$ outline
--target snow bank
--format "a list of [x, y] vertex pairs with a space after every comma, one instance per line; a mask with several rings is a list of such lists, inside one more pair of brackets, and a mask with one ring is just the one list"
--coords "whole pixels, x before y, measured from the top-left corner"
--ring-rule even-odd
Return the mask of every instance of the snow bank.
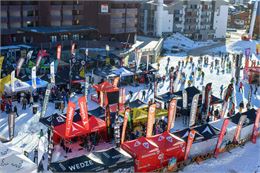
[[196, 48], [205, 46], [213, 44], [214, 42], [210, 40], [205, 42], [196, 42], [186, 37], [179, 33], [176, 33], [171, 36], [165, 39], [164, 43], [163, 48], [169, 51], [173, 49], [174, 48], [178, 48], [183, 50], [186, 51]]

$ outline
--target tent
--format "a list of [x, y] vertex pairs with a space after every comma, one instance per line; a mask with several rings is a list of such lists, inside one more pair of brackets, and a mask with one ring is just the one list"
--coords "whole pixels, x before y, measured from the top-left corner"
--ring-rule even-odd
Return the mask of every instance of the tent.
[[123, 67], [122, 67], [118, 69], [113, 71], [114, 74], [118, 76], [124, 77], [129, 76], [133, 76], [134, 74], [134, 73], [128, 70]]
[[98, 172], [105, 171], [106, 169], [105, 165], [100, 160], [96, 159], [93, 158], [88, 155], [82, 155], [84, 156], [77, 157], [63, 161], [55, 162], [50, 164], [50, 168], [52, 172]]
[[[15, 78], [14, 85], [14, 92], [29, 91], [31, 88], [31, 86], [25, 82], [20, 81], [22, 80], [16, 79]], [[11, 85], [11, 81], [5, 84], [5, 86], [4, 91], [8, 93], [13, 93]]]
[[141, 137], [135, 140], [125, 142], [121, 145], [122, 149], [123, 149], [132, 156], [135, 160], [135, 172], [150, 172], [162, 167], [161, 156], [162, 156], [160, 152], [159, 147], [153, 142], [144, 137]]
[[184, 158], [186, 143], [184, 140], [166, 131], [161, 134], [160, 134], [153, 136], [150, 138], [149, 139], [158, 145], [161, 152], [163, 152], [164, 156], [163, 163], [164, 166], [167, 166], [170, 159], [174, 157], [178, 161], [182, 161]]
[[[236, 124], [231, 121], [229, 121], [228, 126], [227, 126], [225, 135], [223, 139], [223, 141], [221, 147], [221, 148], [226, 146], [228, 143], [232, 142], [234, 137], [237, 126]], [[214, 121], [209, 123], [213, 128], [219, 131], [221, 131], [222, 126], [224, 121], [224, 119], [220, 119], [216, 121]]]
[[[36, 84], [37, 88], [40, 88], [47, 87], [48, 84], [49, 83], [39, 78], [36, 78]], [[32, 80], [27, 81], [25, 82], [31, 86], [32, 86]]]
[[147, 104], [138, 99], [135, 100], [131, 102], [126, 102], [126, 105], [130, 108], [140, 108], [147, 107]]
[[120, 148], [111, 148], [109, 149], [91, 153], [90, 155], [92, 156], [92, 155], [96, 157], [102, 161], [106, 166], [108, 170], [108, 172], [118, 172], [116, 171], [123, 172], [134, 172], [134, 163], [133, 159], [130, 155]]
[[118, 88], [114, 86], [110, 83], [106, 81], [103, 82], [99, 84], [94, 85], [93, 88], [95, 88], [97, 93], [97, 96], [92, 95], [91, 98], [93, 101], [97, 101], [99, 103], [103, 102], [102, 106], [106, 106], [108, 104], [114, 104], [119, 102], [119, 88]]
[[246, 121], [244, 123], [241, 130], [240, 139], [248, 139], [252, 134], [252, 132], [256, 116], [256, 110], [252, 108], [248, 111], [244, 112], [240, 114], [240, 113], [235, 114], [234, 116], [230, 117], [230, 119], [233, 123], [237, 125], [241, 116], [243, 115], [247, 115]]
[[31, 172], [35, 171], [36, 173], [37, 167], [38, 166], [25, 156], [17, 151], [14, 150], [4, 144], [3, 145], [0, 141], [0, 172], [3, 173], [7, 173], [14, 172], [18, 173]]
[[[207, 124], [202, 124], [204, 125], [197, 126], [193, 128], [196, 132], [195, 138], [192, 146], [190, 152], [190, 156], [193, 157], [200, 155], [209, 153], [214, 151], [217, 142], [219, 131], [213, 128], [211, 125]], [[187, 142], [188, 135], [190, 130], [192, 129], [188, 128], [180, 131], [174, 132], [173, 134], [181, 138], [185, 141]]]
[[100, 106], [95, 109], [91, 110], [89, 110], [88, 113], [89, 114], [99, 118], [104, 118], [105, 116], [105, 109]]
[[[133, 110], [133, 123], [144, 122], [148, 121], [147, 120], [148, 114], [148, 107], [145, 107], [141, 108], [135, 108], [131, 109]], [[163, 116], [167, 116], [168, 112], [167, 110], [163, 109], [156, 109], [156, 112], [155, 117], [158, 118]]]
[[4, 91], [5, 84], [10, 82], [11, 80], [11, 75], [10, 74], [6, 76], [1, 79], [0, 80], [0, 93], [3, 93]]

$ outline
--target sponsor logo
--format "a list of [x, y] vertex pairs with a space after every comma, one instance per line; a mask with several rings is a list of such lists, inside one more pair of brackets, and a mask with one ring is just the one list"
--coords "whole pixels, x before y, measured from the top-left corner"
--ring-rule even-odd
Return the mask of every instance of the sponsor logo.
[[148, 142], [144, 142], [143, 145], [145, 148], [149, 149], [149, 143]]
[[158, 154], [158, 159], [161, 160], [164, 158], [164, 154], [160, 154], [159, 156]]
[[134, 145], [134, 147], [140, 146], [142, 144], [138, 141], [136, 141]]
[[150, 112], [153, 113], [155, 112], [155, 107], [151, 106], [150, 108]]
[[158, 141], [162, 141], [165, 137], [163, 136], [159, 136]]
[[173, 140], [171, 136], [167, 136], [166, 139], [170, 142], [171, 142], [172, 144]]
[[91, 161], [93, 160], [89, 160], [84, 162], [79, 163], [69, 166], [68, 166], [71, 172], [72, 171], [73, 171], [85, 168], [86, 167], [88, 167], [95, 164]]

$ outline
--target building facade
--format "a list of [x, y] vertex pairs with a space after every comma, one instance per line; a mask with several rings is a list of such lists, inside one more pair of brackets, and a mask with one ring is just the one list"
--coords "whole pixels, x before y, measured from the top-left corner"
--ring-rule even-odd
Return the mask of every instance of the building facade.
[[[165, 0], [161, 7], [160, 6], [159, 0], [155, 0], [154, 3], [143, 2], [139, 10], [139, 16], [138, 31], [142, 34], [149, 34], [153, 33], [154, 36], [160, 36], [167, 35], [171, 33], [179, 32], [192, 39], [196, 40], [219, 39], [225, 39], [226, 29], [227, 29], [228, 11], [228, 5], [225, 1], [219, 0]], [[153, 21], [154, 15], [158, 13], [158, 9], [163, 8], [162, 23]], [[163, 24], [162, 28], [166, 26], [169, 30], [162, 30], [161, 35], [156, 34], [156, 28], [160, 28], [159, 24]], [[173, 20], [167, 20], [171, 18]], [[173, 27], [168, 27], [170, 25]]]
[[101, 37], [110, 39], [113, 38], [119, 41], [123, 41], [134, 42], [135, 40], [137, 28], [137, 18], [138, 14], [139, 0], [98, 0], [88, 1], [72, 0], [70, 1], [1, 1], [1, 34], [8, 34], [8, 37], [11, 37], [18, 33], [16, 31], [22, 28], [45, 27], [57, 27], [78, 26], [95, 27]]

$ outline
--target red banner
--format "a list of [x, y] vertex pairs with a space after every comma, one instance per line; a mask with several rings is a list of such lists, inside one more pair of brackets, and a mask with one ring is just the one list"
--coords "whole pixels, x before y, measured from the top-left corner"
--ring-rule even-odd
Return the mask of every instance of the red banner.
[[149, 106], [148, 117], [147, 126], [146, 137], [151, 137], [152, 135], [153, 130], [153, 126], [155, 119], [156, 108], [156, 104], [154, 104], [156, 103], [152, 104]]
[[127, 108], [124, 115], [124, 119], [122, 133], [121, 140], [121, 144], [124, 142], [125, 138], [126, 129], [128, 120], [128, 118], [130, 115], [129, 116], [130, 112], [130, 110], [131, 109]]
[[119, 81], [120, 77], [115, 77], [113, 81], [113, 86], [116, 87], [118, 86]]
[[88, 110], [87, 105], [86, 98], [87, 97], [83, 96], [79, 98], [78, 101], [79, 106], [80, 110], [80, 114], [83, 124], [86, 129], [89, 129], [88, 116]]
[[184, 160], [187, 160], [189, 153], [193, 143], [195, 137], [196, 131], [195, 130], [191, 130], [189, 133], [189, 134], [186, 147]]
[[235, 143], [239, 142], [240, 138], [239, 140], [240, 136], [241, 130], [244, 123], [247, 117], [247, 115], [241, 115], [241, 116], [238, 123], [234, 137], [233, 142]]
[[75, 52], [75, 43], [73, 43], [71, 47], [71, 54], [72, 56]]
[[177, 101], [176, 99], [172, 99], [170, 103], [169, 102], [168, 111], [168, 120], [167, 131], [171, 131], [169, 130], [174, 127], [175, 117], [176, 111]]
[[217, 144], [215, 149], [214, 156], [215, 157], [217, 157], [219, 153], [221, 144], [223, 140], [227, 127], [229, 123], [229, 119], [225, 119], [223, 122], [221, 130], [219, 135]]
[[58, 45], [57, 48], [57, 59], [60, 60], [61, 58], [61, 45]]
[[251, 141], [253, 141], [251, 142], [255, 144], [256, 143], [256, 139], [258, 135], [259, 126], [260, 118], [260, 108], [258, 108], [256, 117], [253, 129]]
[[74, 111], [75, 113], [76, 104], [72, 102], [69, 102], [68, 105], [67, 110], [66, 127], [65, 136], [69, 136], [70, 135], [73, 121]]

